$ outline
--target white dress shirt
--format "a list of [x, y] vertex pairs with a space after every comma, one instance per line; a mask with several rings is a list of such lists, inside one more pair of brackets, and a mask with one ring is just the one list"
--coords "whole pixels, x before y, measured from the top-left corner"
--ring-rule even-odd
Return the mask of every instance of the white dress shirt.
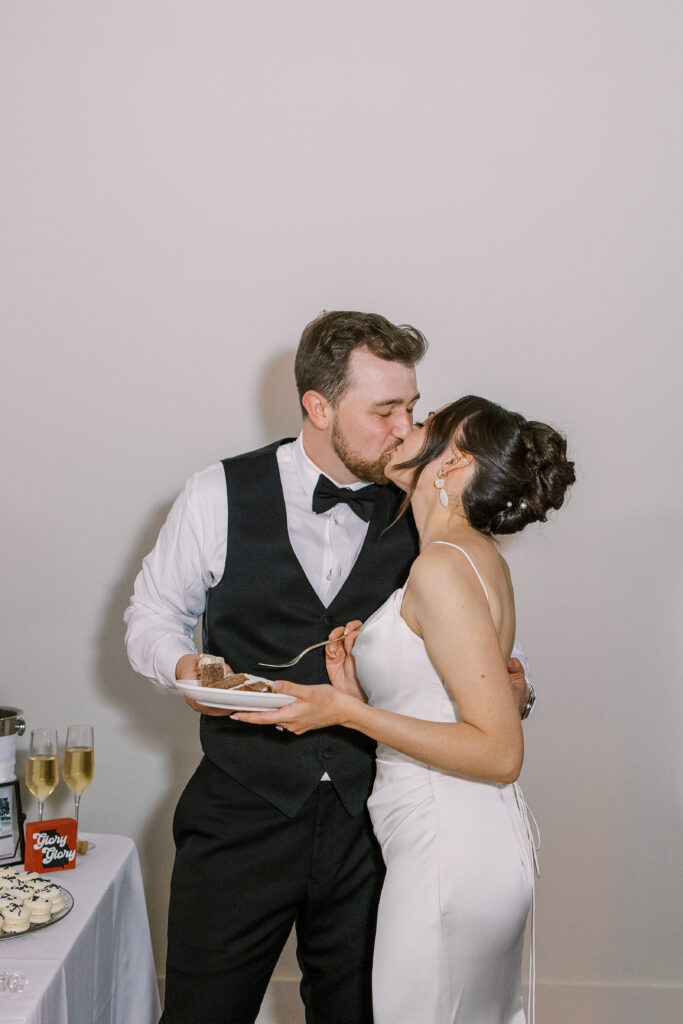
[[[175, 666], [182, 655], [197, 653], [192, 634], [205, 609], [207, 591], [219, 583], [224, 571], [227, 551], [228, 503], [223, 463], [217, 463], [191, 476], [171, 509], [153, 550], [145, 557], [134, 587], [134, 593], [124, 615], [128, 656], [134, 669], [165, 689], [174, 689]], [[348, 505], [339, 504], [321, 515], [312, 511], [313, 492], [321, 472], [304, 451], [302, 434], [293, 442], [278, 446], [276, 454], [285, 502], [288, 534], [292, 548], [315, 592], [325, 606], [330, 604], [345, 582], [361, 550], [369, 526]], [[358, 489], [368, 485], [363, 482], [343, 486]]]

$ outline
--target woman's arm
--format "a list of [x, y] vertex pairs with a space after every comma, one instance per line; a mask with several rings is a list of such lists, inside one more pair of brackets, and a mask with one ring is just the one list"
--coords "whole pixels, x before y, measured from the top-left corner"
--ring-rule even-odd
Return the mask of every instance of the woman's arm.
[[349, 707], [346, 726], [359, 729], [371, 737], [408, 755], [437, 767], [470, 777], [506, 782], [514, 781], [518, 776], [523, 762], [523, 735], [518, 710], [497, 634], [482, 587], [468, 564], [459, 555], [428, 547], [413, 565], [402, 612], [409, 625], [422, 637], [432, 664], [457, 703], [462, 721], [458, 723], [433, 723], [398, 715], [377, 708]]
[[277, 689], [296, 696], [298, 701], [277, 711], [258, 713], [239, 712], [234, 719], [262, 724], [278, 723], [296, 734], [334, 724], [342, 724], [432, 766], [473, 778], [508, 783], [517, 779], [523, 761], [523, 738], [519, 714], [486, 599], [479, 583], [469, 567], [428, 547], [414, 564], [406, 597], [406, 619], [422, 637], [431, 661], [458, 704], [462, 723], [439, 723], [417, 719], [366, 705], [351, 695], [328, 686], [302, 686], [278, 680]]

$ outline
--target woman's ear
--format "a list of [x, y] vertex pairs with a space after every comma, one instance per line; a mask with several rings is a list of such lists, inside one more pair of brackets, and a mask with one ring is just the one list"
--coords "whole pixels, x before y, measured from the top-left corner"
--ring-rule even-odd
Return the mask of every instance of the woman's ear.
[[313, 390], [308, 390], [302, 397], [301, 402], [313, 426], [320, 430], [325, 430], [330, 427], [332, 420], [332, 408], [323, 395], [318, 392]]
[[449, 450], [449, 456], [442, 468], [442, 472], [446, 475], [455, 470], [460, 470], [471, 466], [474, 462], [474, 458], [470, 453], [464, 452], [453, 445]]

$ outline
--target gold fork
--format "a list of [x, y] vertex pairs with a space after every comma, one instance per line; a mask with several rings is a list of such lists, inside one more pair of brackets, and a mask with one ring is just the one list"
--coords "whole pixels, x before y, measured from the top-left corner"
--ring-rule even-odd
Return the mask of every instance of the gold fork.
[[315, 649], [326, 645], [333, 642], [343, 641], [344, 637], [343, 636], [335, 639], [329, 639], [312, 645], [301, 652], [294, 658], [292, 660], [282, 664], [257, 663], [262, 667], [281, 668], [288, 668], [293, 666], [299, 662], [305, 655]]

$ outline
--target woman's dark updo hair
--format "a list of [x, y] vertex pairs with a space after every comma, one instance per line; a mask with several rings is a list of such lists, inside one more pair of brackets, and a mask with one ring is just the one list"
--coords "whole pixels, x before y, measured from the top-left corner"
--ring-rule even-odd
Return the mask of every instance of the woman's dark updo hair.
[[549, 509], [558, 509], [562, 506], [567, 488], [575, 481], [574, 463], [566, 459], [566, 439], [557, 431], [544, 423], [526, 420], [520, 414], [511, 412], [492, 402], [476, 396], [467, 396], [452, 403], [430, 417], [426, 425], [426, 436], [421, 451], [413, 458], [400, 464], [401, 469], [416, 468], [410, 491], [404, 503], [406, 508], [423, 468], [445, 452], [452, 443], [475, 458], [475, 468], [471, 481], [462, 495], [463, 507], [470, 525], [484, 534], [513, 534], [533, 522], [546, 520]]

